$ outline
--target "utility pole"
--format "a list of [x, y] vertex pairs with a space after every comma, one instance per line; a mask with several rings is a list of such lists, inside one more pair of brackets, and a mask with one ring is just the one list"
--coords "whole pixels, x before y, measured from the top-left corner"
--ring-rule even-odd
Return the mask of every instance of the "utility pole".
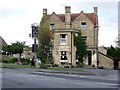
[[[39, 25], [38, 27], [37, 23], [34, 23], [31, 25], [32, 29], [32, 37], [34, 40], [34, 44], [32, 46], [32, 52], [34, 52], [34, 65], [36, 66], [36, 62], [37, 54], [38, 46], [36, 42], [38, 38], [38, 33]], [[36, 68], [37, 68], [38, 67], [36, 67]]]

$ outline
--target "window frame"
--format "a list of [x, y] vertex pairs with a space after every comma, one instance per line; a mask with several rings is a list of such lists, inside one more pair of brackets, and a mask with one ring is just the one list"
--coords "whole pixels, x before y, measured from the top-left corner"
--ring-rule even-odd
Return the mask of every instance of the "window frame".
[[50, 23], [50, 30], [53, 31], [54, 31], [55, 27], [55, 24], [54, 23]]
[[[86, 21], [83, 21], [81, 22], [80, 27], [81, 30], [86, 30], [87, 29], [87, 24]], [[83, 25], [82, 23], [84, 23]], [[85, 24], [85, 25], [84, 24]]]
[[[68, 52], [67, 51], [60, 51], [60, 61], [67, 61], [68, 59]], [[61, 57], [64, 56], [64, 58]], [[64, 52], [65, 54], [62, 53]], [[66, 55], [66, 59], [65, 57]]]
[[[67, 37], [68, 39], [67, 34], [60, 34], [60, 45], [67, 45], [68, 43]], [[62, 35], [65, 35], [65, 38], [62, 37]]]

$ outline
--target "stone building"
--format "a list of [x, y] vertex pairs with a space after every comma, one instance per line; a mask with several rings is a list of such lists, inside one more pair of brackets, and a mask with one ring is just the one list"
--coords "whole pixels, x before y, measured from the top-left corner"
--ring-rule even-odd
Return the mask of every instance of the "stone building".
[[54, 31], [53, 32], [53, 47], [51, 51], [51, 53], [54, 59], [54, 63], [60, 66], [63, 66], [67, 64], [67, 65], [71, 65], [76, 66], [76, 61], [77, 63], [76, 56], [76, 50], [77, 50], [75, 46], [74, 45], [74, 34], [80, 32], [82, 36], [84, 42], [87, 46], [87, 52], [88, 52], [85, 58], [84, 59], [84, 64], [87, 65], [91, 66], [93, 65], [97, 67], [98, 57], [98, 23], [98, 8], [96, 7], [93, 8], [93, 12], [91, 13], [85, 13], [82, 11], [79, 13], [71, 13], [71, 7], [69, 6], [65, 6], [65, 13], [63, 14], [57, 14], [54, 12], [51, 14], [47, 14], [47, 9], [43, 9], [43, 15], [42, 20], [44, 23], [45, 24], [50, 25], [50, 30]]

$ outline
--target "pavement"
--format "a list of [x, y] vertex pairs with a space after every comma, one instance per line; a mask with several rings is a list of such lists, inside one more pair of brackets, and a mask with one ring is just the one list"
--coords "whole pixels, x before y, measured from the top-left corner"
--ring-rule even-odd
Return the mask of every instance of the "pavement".
[[73, 69], [73, 71], [69, 71], [57, 70], [49, 70], [43, 69], [40, 69], [36, 70], [36, 72], [40, 72], [49, 73], [54, 73], [65, 74], [69, 74], [82, 75], [95, 75], [97, 74], [89, 71], [85, 71], [85, 69], [83, 72], [83, 70], [79, 72], [78, 71], [74, 71]]
[[[51, 70], [41, 69], [37, 70], [36, 68], [36, 72], [33, 73], [38, 74], [42, 74], [42, 73], [46, 74], [53, 73], [57, 75], [57, 74], [60, 75], [58, 74], [64, 75], [62, 74], [66, 75], [64, 74], [69, 75], [70, 75], [74, 77], [78, 77], [90, 79], [99, 80], [104, 80], [102, 81], [106, 80], [110, 81], [114, 81], [118, 82], [119, 81], [120, 83], [120, 80], [118, 76], [119, 76], [119, 71], [118, 70], [114, 70], [102, 69], [88, 69], [80, 68], [80, 71], [81, 69], [82, 71], [81, 72], [77, 72], [73, 70], [71, 71], [65, 71]], [[78, 70], [79, 68], [77, 68]]]

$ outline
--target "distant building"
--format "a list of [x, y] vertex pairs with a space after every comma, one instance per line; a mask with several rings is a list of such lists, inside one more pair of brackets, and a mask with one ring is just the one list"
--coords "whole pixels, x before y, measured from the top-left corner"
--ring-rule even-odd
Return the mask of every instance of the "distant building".
[[27, 59], [32, 59], [34, 55], [33, 54], [32, 50], [29, 48], [25, 48], [23, 49], [22, 58]]
[[65, 6], [65, 14], [57, 14], [54, 12], [51, 14], [47, 14], [47, 9], [43, 9], [43, 16], [42, 20], [44, 24], [49, 24], [50, 26], [50, 30], [53, 30], [53, 48], [51, 49], [51, 53], [54, 59], [54, 63], [60, 65], [58, 66], [71, 65], [76, 66], [77, 59], [76, 56], [76, 52], [77, 50], [74, 44], [74, 35], [72, 34], [79, 32], [83, 35], [82, 36], [84, 42], [87, 46], [88, 47], [87, 50], [88, 54], [86, 56], [84, 60], [84, 64], [87, 65], [92, 66], [93, 64], [96, 68], [97, 67], [98, 61], [98, 31], [99, 27], [98, 22], [98, 8], [96, 7], [94, 7], [94, 11], [91, 13], [85, 13], [82, 11], [79, 13], [71, 13], [71, 7], [69, 6]]
[[0, 46], [2, 46], [7, 45], [7, 44], [4, 39], [0, 36]]

